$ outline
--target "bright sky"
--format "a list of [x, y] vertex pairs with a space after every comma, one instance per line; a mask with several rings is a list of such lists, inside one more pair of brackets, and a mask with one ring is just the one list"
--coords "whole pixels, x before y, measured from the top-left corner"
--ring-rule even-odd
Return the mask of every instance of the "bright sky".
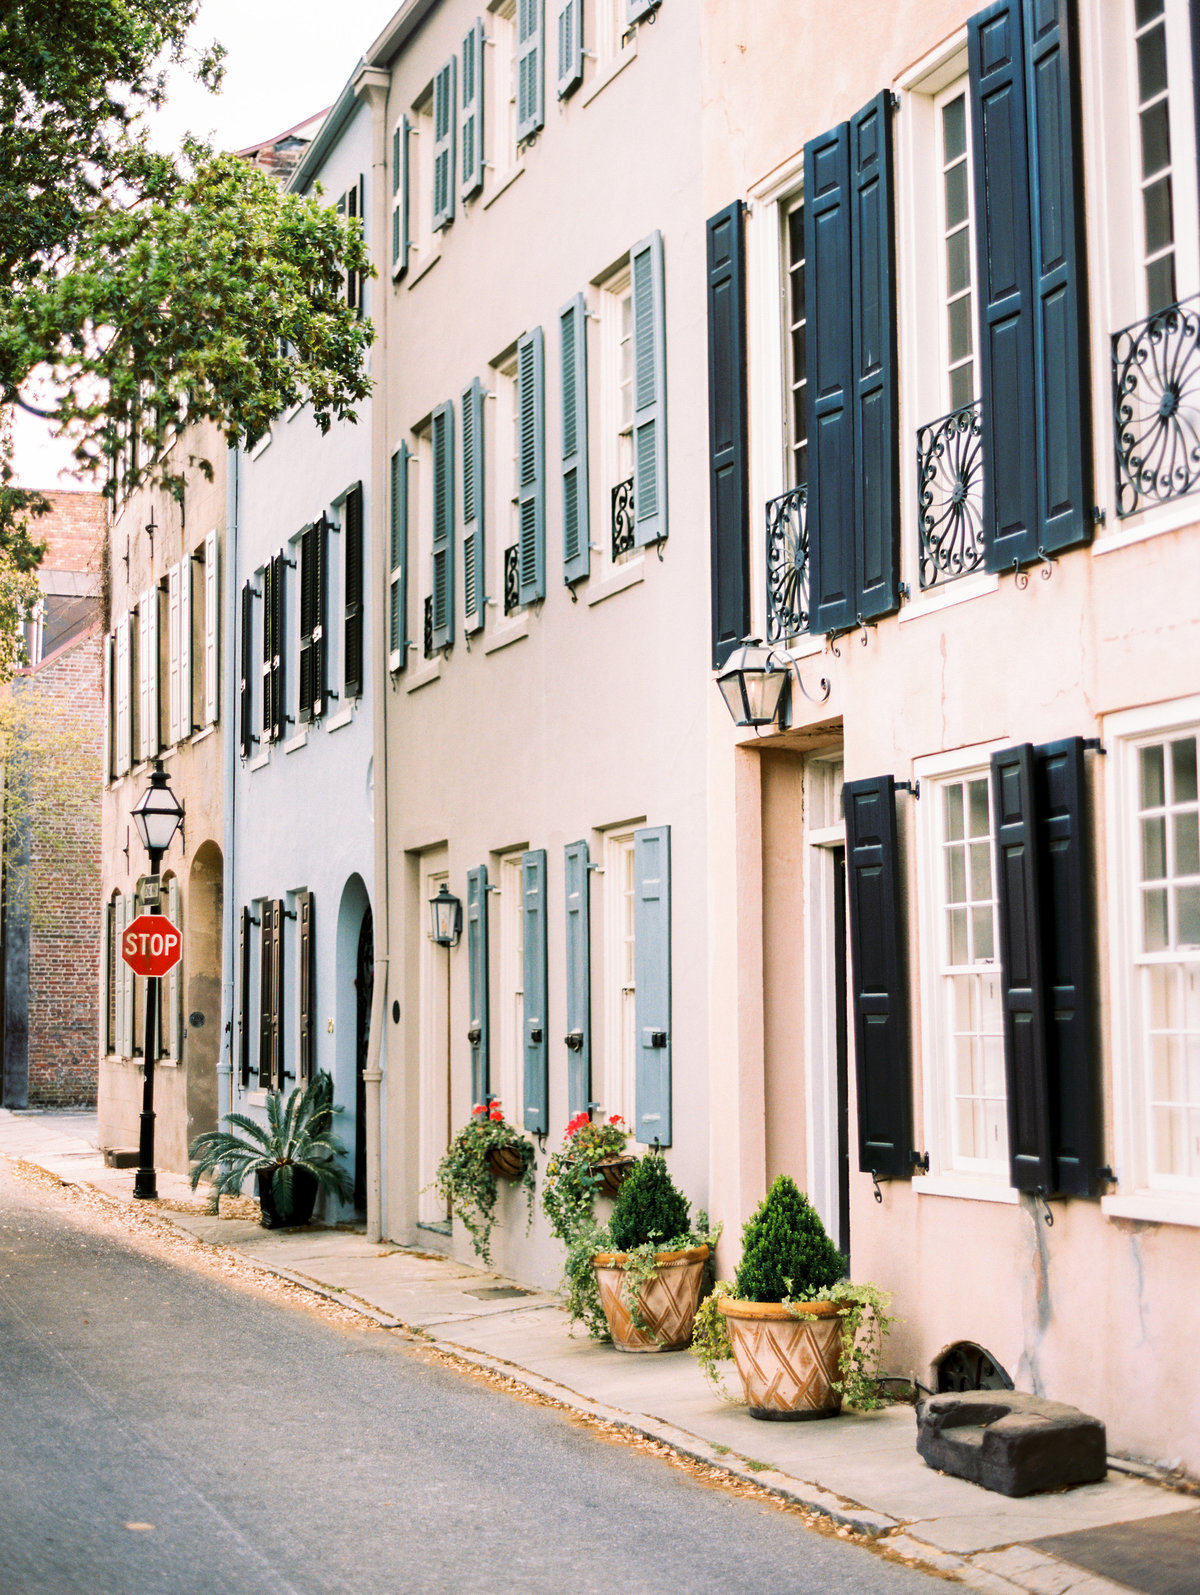
[[[400, 0], [340, 0], [335, 6], [310, 0], [202, 0], [199, 20], [192, 37], [197, 44], [217, 39], [227, 48], [225, 83], [221, 95], [211, 96], [187, 77], [175, 77], [166, 107], [157, 119], [157, 139], [169, 147], [188, 130], [229, 148], [247, 147], [297, 124], [333, 103], [362, 54], [400, 5]], [[47, 426], [17, 410], [14, 423], [17, 475], [23, 485], [45, 488], [82, 485], [63, 471], [69, 462], [69, 449], [50, 438]]]

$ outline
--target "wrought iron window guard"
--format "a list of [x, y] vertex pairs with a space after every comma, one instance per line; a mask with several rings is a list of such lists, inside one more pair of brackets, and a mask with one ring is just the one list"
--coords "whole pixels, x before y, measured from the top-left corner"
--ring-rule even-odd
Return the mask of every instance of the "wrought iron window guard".
[[611, 497], [611, 520], [612, 558], [614, 562], [635, 549], [634, 503], [633, 492], [635, 480], [631, 477], [613, 487]]
[[982, 401], [976, 400], [918, 429], [917, 445], [920, 551], [920, 585], [923, 590], [984, 568], [986, 549], [983, 521]]
[[1183, 300], [1113, 335], [1112, 345], [1118, 516], [1124, 518], [1146, 507], [1186, 495], [1200, 487], [1200, 294]]
[[773, 644], [806, 633], [809, 628], [809, 585], [807, 503], [807, 484], [802, 484], [766, 503], [767, 642]]
[[433, 600], [432, 595], [428, 595], [424, 598], [423, 617], [423, 651], [425, 660], [432, 659], [434, 655], [433, 634]]
[[520, 607], [519, 586], [519, 544], [514, 544], [504, 550], [504, 614], [508, 617]]

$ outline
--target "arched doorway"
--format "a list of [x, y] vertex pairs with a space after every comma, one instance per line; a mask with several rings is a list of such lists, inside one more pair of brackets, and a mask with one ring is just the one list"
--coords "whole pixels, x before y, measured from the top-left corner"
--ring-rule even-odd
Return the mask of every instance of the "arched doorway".
[[370, 1020], [373, 992], [373, 916], [369, 904], [363, 914], [358, 941], [355, 982], [356, 998], [356, 1122], [355, 1145], [355, 1208], [363, 1212], [367, 1205], [366, 1175], [366, 1102], [364, 1076], [370, 1039]]
[[219, 1111], [217, 1073], [221, 1043], [221, 1005], [223, 862], [221, 848], [208, 839], [197, 848], [190, 865], [185, 906], [182, 1027], [186, 1093], [186, 1149], [197, 1134], [216, 1128]]

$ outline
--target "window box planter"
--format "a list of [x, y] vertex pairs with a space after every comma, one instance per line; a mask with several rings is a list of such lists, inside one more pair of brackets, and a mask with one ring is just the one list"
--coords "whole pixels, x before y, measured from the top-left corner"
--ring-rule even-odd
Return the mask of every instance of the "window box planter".
[[520, 1180], [524, 1174], [527, 1160], [520, 1146], [512, 1144], [490, 1148], [486, 1154], [486, 1163], [493, 1174], [498, 1178], [514, 1182]]
[[840, 1411], [842, 1396], [831, 1387], [838, 1380], [844, 1307], [832, 1301], [782, 1303], [741, 1301], [722, 1295], [717, 1305], [725, 1320], [750, 1415], [763, 1420], [792, 1421], [833, 1417]]
[[643, 1329], [635, 1325], [625, 1287], [626, 1253], [596, 1253], [592, 1260], [602, 1305], [614, 1347], [625, 1352], [652, 1352], [680, 1350], [689, 1345], [710, 1247], [703, 1244], [688, 1250], [656, 1253], [654, 1275], [637, 1293], [638, 1314], [649, 1328]]

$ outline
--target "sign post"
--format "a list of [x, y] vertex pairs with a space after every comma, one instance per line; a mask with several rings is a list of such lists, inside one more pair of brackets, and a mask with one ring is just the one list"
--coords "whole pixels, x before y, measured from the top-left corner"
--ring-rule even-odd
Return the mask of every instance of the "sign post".
[[157, 1195], [154, 1161], [154, 1067], [159, 1049], [160, 981], [180, 960], [182, 955], [182, 933], [162, 914], [160, 904], [156, 901], [150, 912], [139, 915], [126, 927], [121, 939], [121, 957], [132, 971], [146, 979], [146, 1001], [144, 1035], [144, 1084], [139, 1136], [139, 1166], [135, 1176], [134, 1197], [153, 1200]]

